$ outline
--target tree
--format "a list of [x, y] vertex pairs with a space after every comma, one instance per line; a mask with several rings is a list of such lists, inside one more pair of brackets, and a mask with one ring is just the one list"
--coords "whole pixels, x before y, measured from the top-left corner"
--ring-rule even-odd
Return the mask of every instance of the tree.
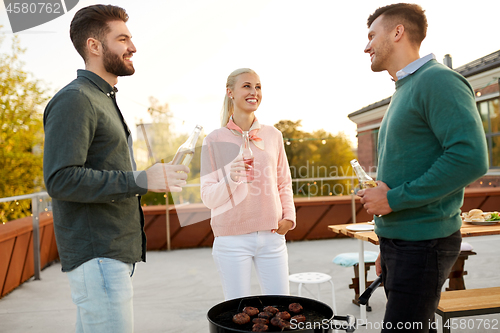
[[[18, 37], [14, 35], [10, 53], [0, 53], [0, 180], [0, 198], [34, 193], [44, 189], [42, 164], [43, 158], [43, 131], [42, 114], [43, 108], [48, 99], [46, 92], [42, 85], [41, 81], [32, 78], [30, 73], [23, 70], [24, 63], [18, 57], [26, 51], [20, 45]], [[31, 214], [30, 207], [30, 201], [25, 200], [18, 202], [2, 203], [0, 207], [0, 219], [2, 223]], [[4, 36], [0, 36], [0, 47], [4, 41]]]
[[350, 193], [351, 186], [349, 180], [320, 180], [317, 178], [352, 176], [353, 172], [349, 162], [355, 158], [350, 142], [343, 133], [333, 135], [323, 130], [319, 130], [312, 133], [308, 133], [299, 129], [301, 126], [301, 120], [295, 121], [283, 120], [274, 125], [282, 132], [285, 142], [285, 149], [290, 167], [291, 175], [293, 179], [302, 179], [316, 178], [317, 180], [306, 181], [302, 182], [294, 182], [293, 187], [294, 195], [301, 196], [345, 195]]
[[[143, 170], [162, 159], [166, 162], [170, 162], [173, 158], [179, 146], [186, 141], [190, 133], [176, 133], [171, 122], [172, 116], [168, 103], [161, 105], [155, 97], [149, 97], [150, 106], [148, 109], [152, 118], [152, 123], [148, 124], [138, 124], [138, 138], [134, 145], [138, 169]], [[189, 203], [201, 202], [200, 187], [186, 187], [180, 194], [169, 195], [169, 204], [191, 202]], [[190, 172], [188, 176], [188, 183], [199, 183], [201, 164], [200, 159], [202, 136], [198, 140], [198, 147], [190, 166], [189, 164]], [[156, 205], [165, 204], [166, 200], [166, 193], [159, 193], [149, 192], [141, 198], [144, 205]]]

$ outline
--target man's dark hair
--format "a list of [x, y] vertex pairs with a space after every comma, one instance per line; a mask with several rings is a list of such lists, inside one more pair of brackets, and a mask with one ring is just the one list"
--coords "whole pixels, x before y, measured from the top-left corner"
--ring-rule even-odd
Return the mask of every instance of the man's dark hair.
[[113, 5], [93, 5], [80, 9], [75, 15], [70, 26], [70, 37], [75, 48], [85, 61], [87, 61], [86, 45], [88, 38], [94, 38], [104, 44], [105, 44], [105, 36], [109, 33], [110, 29], [107, 23], [111, 21], [120, 21], [127, 22], [128, 18], [128, 15], [124, 9]]
[[403, 25], [411, 42], [420, 45], [423, 40], [426, 36], [427, 28], [428, 26], [426, 17], [423, 9], [417, 4], [399, 3], [378, 8], [372, 15], [370, 15], [367, 21], [368, 29], [376, 19], [382, 15], [384, 16], [384, 21], [385, 29], [392, 29], [401, 24]]

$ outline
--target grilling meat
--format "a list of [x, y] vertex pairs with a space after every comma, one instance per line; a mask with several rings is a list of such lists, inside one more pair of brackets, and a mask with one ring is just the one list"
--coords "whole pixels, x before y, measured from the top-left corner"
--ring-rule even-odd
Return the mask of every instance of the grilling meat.
[[268, 307], [264, 307], [263, 311], [266, 311], [272, 313], [274, 315], [280, 311], [276, 308], [272, 306], [266, 306]]
[[284, 312], [278, 312], [275, 317], [280, 318], [278, 319], [288, 320], [292, 317], [291, 316], [287, 311], [282, 311]]
[[297, 315], [291, 318], [291, 322], [293, 320], [295, 320], [295, 323], [303, 322], [307, 319], [306, 318], [304, 315], [300, 314], [301, 315]]
[[291, 303], [289, 306], [289, 311], [296, 314], [300, 313], [303, 309], [303, 307], [298, 303]]
[[259, 318], [264, 318], [269, 320], [274, 317], [273, 313], [265, 311], [264, 312], [260, 312], [258, 315]]
[[[261, 313], [256, 307], [245, 307], [242, 313], [239, 313], [233, 316], [233, 322], [237, 324], [242, 325], [252, 322], [253, 323], [252, 332], [265, 332], [269, 330], [269, 324], [279, 328], [282, 330], [291, 328], [291, 324], [289, 320], [291, 319], [295, 320], [295, 323], [306, 321], [306, 317], [302, 314], [296, 315], [303, 310], [303, 307], [298, 303], [292, 303], [287, 307], [291, 313], [296, 314], [292, 319], [290, 312], [284, 311], [280, 312], [278, 309], [272, 306], [265, 306]], [[258, 317], [251, 319], [254, 316]]]
[[259, 312], [259, 310], [257, 308], [253, 307], [245, 307], [244, 309], [243, 307], [243, 312], [247, 314], [252, 317], [253, 316], [257, 315]]
[[254, 324], [252, 328], [252, 332], [265, 332], [269, 329], [267, 325], [263, 324]]
[[285, 320], [280, 320], [278, 326], [279, 327], [283, 330], [284, 329], [290, 329], [291, 327], [291, 323], [289, 321]]
[[273, 317], [270, 321], [271, 325], [278, 327], [280, 326], [280, 322], [284, 321], [283, 320], [279, 318], [275, 317]]
[[239, 313], [235, 315], [234, 315], [232, 319], [233, 322], [237, 324], [242, 325], [246, 324], [250, 322], [250, 317], [248, 314], [244, 313]]
[[271, 324], [274, 326], [278, 327], [283, 330], [284, 329], [289, 329], [291, 328], [291, 324], [289, 321], [281, 319], [277, 317], [273, 317], [271, 320]]
[[269, 324], [269, 320], [264, 318], [256, 318], [252, 319], [252, 321], [254, 324], [262, 324], [266, 325]]

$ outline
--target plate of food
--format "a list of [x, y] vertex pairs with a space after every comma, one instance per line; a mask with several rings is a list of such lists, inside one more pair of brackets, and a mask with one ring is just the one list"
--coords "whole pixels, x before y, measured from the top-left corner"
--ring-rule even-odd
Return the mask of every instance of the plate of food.
[[462, 213], [462, 218], [464, 222], [466, 222], [477, 225], [492, 225], [496, 224], [500, 222], [500, 213], [495, 211], [496, 212], [484, 212], [479, 209], [473, 209], [466, 213]]
[[370, 231], [374, 230], [374, 225], [360, 224], [352, 224], [354, 225], [347, 226], [346, 229], [352, 231]]

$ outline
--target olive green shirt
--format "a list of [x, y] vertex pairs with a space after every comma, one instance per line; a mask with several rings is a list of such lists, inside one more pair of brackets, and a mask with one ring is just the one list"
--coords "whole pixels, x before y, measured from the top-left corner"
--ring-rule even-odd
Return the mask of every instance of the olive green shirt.
[[70, 271], [87, 261], [99, 257], [107, 257], [127, 263], [145, 261], [146, 241], [144, 230], [144, 218], [140, 204], [140, 195], [147, 193], [147, 181], [145, 172], [134, 172], [135, 164], [132, 153], [130, 132], [116, 103], [115, 95], [117, 90], [96, 74], [85, 70], [78, 70], [77, 78], [57, 93], [47, 105], [44, 115], [45, 143], [43, 167], [46, 188], [53, 201], [54, 230], [63, 272]]

